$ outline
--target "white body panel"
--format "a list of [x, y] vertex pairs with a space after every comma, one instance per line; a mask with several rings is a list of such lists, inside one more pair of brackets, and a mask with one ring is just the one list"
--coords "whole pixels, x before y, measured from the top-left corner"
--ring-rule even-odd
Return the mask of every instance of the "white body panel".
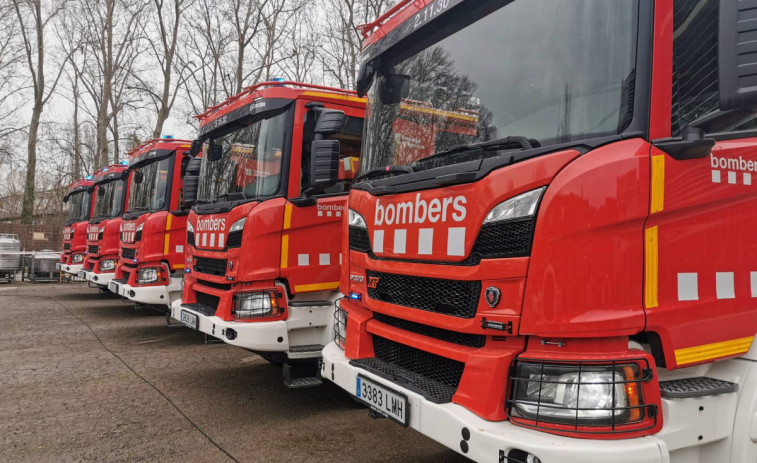
[[[161, 305], [170, 306], [173, 301], [181, 298], [181, 278], [171, 277], [168, 285], [152, 286], [132, 286], [125, 284], [114, 282], [108, 287], [111, 291], [120, 296], [140, 304], [151, 305]], [[116, 284], [115, 292], [111, 287]]]

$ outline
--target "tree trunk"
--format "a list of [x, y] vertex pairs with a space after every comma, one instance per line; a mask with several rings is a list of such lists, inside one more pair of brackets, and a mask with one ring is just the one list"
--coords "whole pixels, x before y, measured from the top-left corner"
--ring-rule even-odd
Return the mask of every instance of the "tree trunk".
[[81, 162], [82, 158], [80, 150], [79, 117], [78, 118], [79, 108], [79, 100], [78, 73], [74, 71], [73, 94], [74, 103], [73, 122], [73, 148], [72, 152], [73, 158], [73, 163], [72, 180], [76, 181], [82, 177], [81, 173], [82, 169]]
[[27, 224], [33, 223], [34, 215], [35, 181], [37, 154], [36, 156], [37, 141], [41, 115], [43, 107], [40, 105], [34, 105], [30, 126], [29, 128], [27, 165], [23, 203], [21, 217], [21, 222]]

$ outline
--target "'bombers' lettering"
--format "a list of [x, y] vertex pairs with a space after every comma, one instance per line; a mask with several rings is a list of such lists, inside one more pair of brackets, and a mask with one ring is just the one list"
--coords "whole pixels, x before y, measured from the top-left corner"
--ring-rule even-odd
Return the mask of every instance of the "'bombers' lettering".
[[711, 163], [711, 167], [714, 169], [725, 169], [739, 171], [737, 170], [748, 172], [757, 172], [757, 161], [751, 160], [746, 160], [739, 156], [738, 159], [732, 158], [717, 157], [710, 153]]
[[434, 223], [442, 223], [447, 222], [449, 216], [454, 222], [460, 222], [465, 219], [467, 212], [466, 206], [467, 198], [463, 196], [440, 198], [435, 198], [429, 201], [421, 199], [419, 192], [414, 202], [410, 201], [394, 204], [389, 204], [385, 206], [380, 203], [380, 199], [377, 200], [374, 221], [375, 226], [398, 224], [421, 224], [427, 221]]
[[224, 231], [226, 227], [226, 218], [208, 218], [206, 219], [199, 219], [197, 222], [197, 231]]

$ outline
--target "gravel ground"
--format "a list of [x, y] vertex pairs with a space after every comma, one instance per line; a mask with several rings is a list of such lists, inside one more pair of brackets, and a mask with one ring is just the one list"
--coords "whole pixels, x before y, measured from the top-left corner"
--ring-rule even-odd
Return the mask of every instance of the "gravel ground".
[[178, 325], [166, 326], [165, 318], [149, 309], [138, 309], [79, 283], [71, 284], [16, 284], [0, 288], [0, 462], [137, 461], [188, 462], [327, 461], [464, 462], [457, 454], [415, 432], [387, 420], [370, 420], [366, 409], [352, 401], [346, 393], [327, 382], [322, 387], [294, 390], [283, 387], [280, 368], [249, 352], [223, 344], [204, 344], [202, 335]]

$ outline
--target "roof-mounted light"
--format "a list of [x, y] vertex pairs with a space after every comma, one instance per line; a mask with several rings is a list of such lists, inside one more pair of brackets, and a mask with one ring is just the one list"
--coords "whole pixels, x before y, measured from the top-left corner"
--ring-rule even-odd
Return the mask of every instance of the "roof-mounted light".
[[120, 165], [128, 166], [129, 165], [129, 161], [127, 160], [122, 160], [121, 162], [120, 160]]

